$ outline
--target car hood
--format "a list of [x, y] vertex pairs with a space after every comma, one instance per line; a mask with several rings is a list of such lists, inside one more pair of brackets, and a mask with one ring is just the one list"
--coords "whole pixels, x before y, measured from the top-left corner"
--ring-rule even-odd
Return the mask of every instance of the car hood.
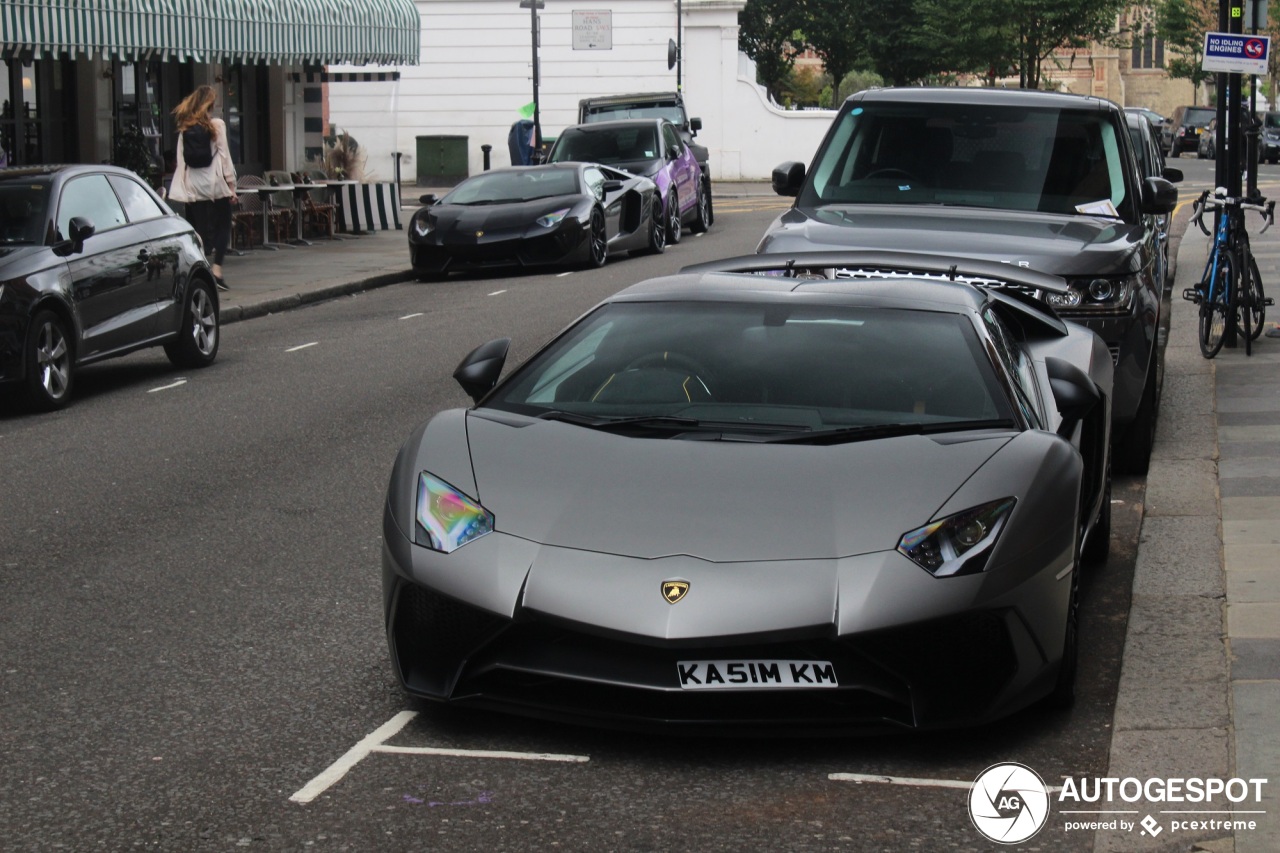
[[463, 231], [486, 229], [506, 229], [530, 226], [541, 216], [575, 206], [582, 200], [582, 195], [570, 195], [542, 198], [525, 202], [517, 202], [477, 205], [463, 205], [441, 204], [430, 209], [429, 215], [435, 222], [438, 229], [445, 230], [453, 228]]
[[1142, 226], [1098, 217], [1057, 215], [956, 207], [874, 205], [831, 205], [818, 208], [792, 208], [775, 220], [757, 248], [760, 253], [861, 249], [899, 250], [958, 256], [1010, 263], [1062, 276], [1120, 274], [1136, 271], [1143, 234]]
[[902, 534], [927, 522], [962, 484], [1010, 439], [1009, 434], [960, 434], [945, 438], [911, 436], [827, 446], [763, 445], [758, 443], [627, 437], [555, 421], [498, 420], [471, 412], [465, 422], [478, 499], [494, 516], [498, 531], [545, 545], [650, 559], [682, 554], [714, 562], [835, 558], [895, 548]]

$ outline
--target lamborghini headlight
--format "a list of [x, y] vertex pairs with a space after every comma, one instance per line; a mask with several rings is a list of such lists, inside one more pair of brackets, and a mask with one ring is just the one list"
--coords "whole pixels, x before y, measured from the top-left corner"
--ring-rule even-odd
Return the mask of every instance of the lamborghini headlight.
[[494, 528], [494, 516], [482, 506], [447, 483], [423, 471], [419, 479], [415, 531], [416, 544], [444, 553], [450, 553], [471, 541], [492, 532]]
[[433, 229], [433, 224], [429, 215], [425, 212], [420, 212], [414, 216], [412, 223], [412, 227], [417, 236], [424, 237], [428, 235]]
[[551, 227], [562, 221], [564, 217], [570, 213], [571, 208], [567, 208], [547, 214], [536, 219], [536, 224], [543, 227]]
[[1074, 279], [1069, 282], [1069, 291], [1065, 293], [1051, 293], [1046, 297], [1049, 304], [1064, 314], [1077, 314], [1084, 315], [1114, 313], [1119, 314], [1129, 313], [1137, 287], [1137, 281], [1134, 276], [1118, 278], [1097, 277], [1088, 279]]
[[940, 577], [973, 574], [984, 570], [991, 552], [1016, 502], [1015, 498], [1009, 497], [972, 508], [908, 532], [901, 537], [897, 551], [934, 575]]

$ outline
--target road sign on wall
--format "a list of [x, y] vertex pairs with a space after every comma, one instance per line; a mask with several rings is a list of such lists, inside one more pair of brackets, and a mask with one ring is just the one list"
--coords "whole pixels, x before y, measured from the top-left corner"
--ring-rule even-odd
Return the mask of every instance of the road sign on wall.
[[612, 12], [608, 10], [589, 11], [576, 10], [572, 12], [572, 46], [574, 50], [612, 50]]
[[1263, 75], [1267, 73], [1270, 37], [1263, 35], [1247, 35], [1209, 32], [1205, 34], [1202, 69], [1208, 72], [1218, 72]]

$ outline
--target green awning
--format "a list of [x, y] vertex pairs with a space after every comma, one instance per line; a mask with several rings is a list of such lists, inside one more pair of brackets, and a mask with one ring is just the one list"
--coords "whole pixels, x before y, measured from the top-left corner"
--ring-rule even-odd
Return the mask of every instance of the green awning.
[[206, 63], [351, 64], [417, 65], [420, 57], [420, 18], [413, 0], [0, 0], [0, 51], [6, 56], [84, 55], [110, 57], [126, 61], [146, 59], [174, 59]]

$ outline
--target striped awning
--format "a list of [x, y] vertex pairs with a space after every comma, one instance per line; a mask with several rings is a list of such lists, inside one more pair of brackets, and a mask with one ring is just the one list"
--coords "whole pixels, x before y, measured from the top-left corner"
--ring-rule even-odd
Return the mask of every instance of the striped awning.
[[348, 64], [417, 65], [420, 57], [420, 18], [413, 0], [0, 0], [0, 50], [4, 56], [89, 55], [132, 61], [144, 59], [172, 59], [209, 63]]

